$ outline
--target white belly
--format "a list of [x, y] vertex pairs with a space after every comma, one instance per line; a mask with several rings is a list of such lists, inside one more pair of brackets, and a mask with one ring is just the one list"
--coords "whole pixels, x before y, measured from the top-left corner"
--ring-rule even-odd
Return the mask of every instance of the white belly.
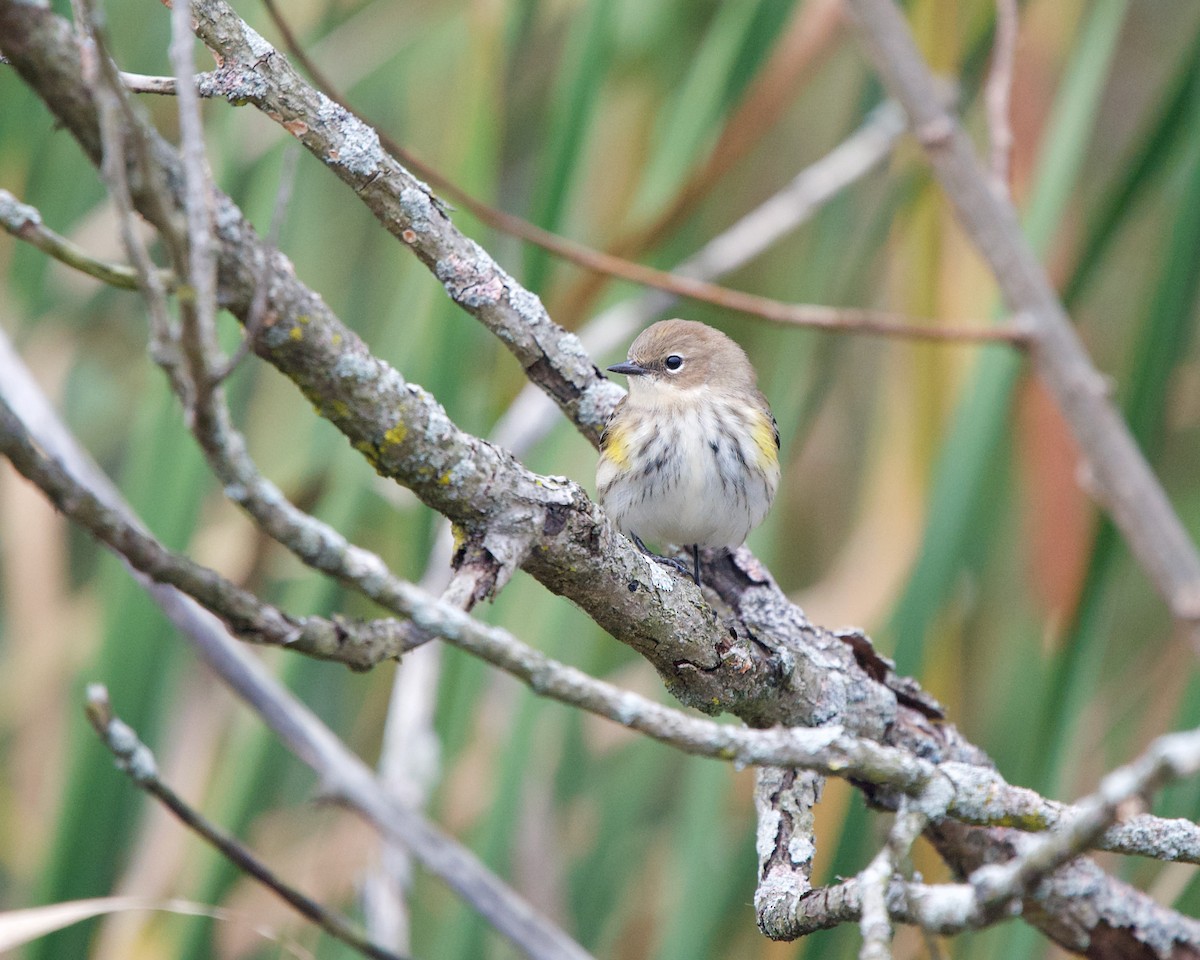
[[656, 426], [633, 431], [628, 435], [629, 467], [625, 469], [602, 457], [597, 477], [602, 505], [623, 533], [660, 544], [697, 545], [714, 548], [739, 546], [767, 514], [778, 477], [778, 467], [762, 468], [760, 453], [749, 435], [739, 436], [721, 426], [731, 421], [710, 409], [687, 414], [692, 417], [686, 430], [672, 417], [655, 417]]

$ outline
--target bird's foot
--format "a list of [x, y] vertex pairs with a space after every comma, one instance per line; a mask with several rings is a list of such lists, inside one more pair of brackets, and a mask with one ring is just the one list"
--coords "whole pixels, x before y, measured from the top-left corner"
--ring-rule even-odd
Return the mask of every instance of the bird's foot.
[[633, 542], [643, 553], [660, 563], [673, 569], [688, 577], [692, 578], [697, 586], [701, 586], [699, 563], [699, 549], [697, 545], [691, 547], [693, 562], [691, 567], [682, 559], [660, 555], [649, 549], [639, 537], [633, 536]]

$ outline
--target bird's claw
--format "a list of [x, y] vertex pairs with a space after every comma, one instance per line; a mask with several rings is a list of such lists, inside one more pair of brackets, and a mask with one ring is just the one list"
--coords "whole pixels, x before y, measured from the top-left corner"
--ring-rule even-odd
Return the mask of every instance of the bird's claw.
[[701, 585], [699, 573], [699, 560], [698, 547], [692, 546], [693, 564], [690, 568], [684, 561], [678, 558], [660, 555], [651, 551], [638, 536], [634, 535], [632, 539], [641, 552], [662, 564], [670, 567], [693, 580], [697, 586]]

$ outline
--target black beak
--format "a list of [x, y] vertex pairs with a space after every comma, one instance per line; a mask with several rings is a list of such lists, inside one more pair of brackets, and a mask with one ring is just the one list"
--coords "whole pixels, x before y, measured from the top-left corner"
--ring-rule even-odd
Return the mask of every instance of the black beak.
[[647, 374], [650, 370], [633, 362], [623, 362], [606, 368], [610, 372], [632, 376], [638, 376]]

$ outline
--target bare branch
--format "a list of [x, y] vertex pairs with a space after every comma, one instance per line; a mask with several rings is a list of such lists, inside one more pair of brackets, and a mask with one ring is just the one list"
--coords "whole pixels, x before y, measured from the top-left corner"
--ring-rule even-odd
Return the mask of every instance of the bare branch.
[[[217, 619], [176, 588], [155, 581], [131, 568], [134, 576], [209, 666], [254, 710], [294, 754], [317, 773], [328, 794], [345, 802], [390, 840], [411, 850], [419, 862], [483, 915], [496, 930], [534, 960], [589, 960], [588, 954], [550, 922], [538, 914], [473, 855], [415, 811], [389, 798], [364, 763], [232, 638]], [[83, 453], [8, 349], [7, 341], [0, 337], [0, 358], [8, 361], [0, 381], [0, 396], [19, 400], [19, 417], [13, 418], [35, 430], [34, 444], [41, 457], [57, 461], [65, 474], [84, 477], [83, 484], [104, 509], [121, 515], [131, 529], [142, 528], [109, 480]]]
[[[873, 783], [910, 793], [925, 791], [936, 778], [954, 786], [948, 813], [967, 822], [1006, 823], [1024, 814], [1022, 822], [1036, 825], [1027, 808], [1035, 801], [1042, 822], [1068, 823], [1081, 814], [1008, 786], [991, 769], [960, 764], [937, 767], [904, 751], [847, 734], [841, 727], [752, 730], [695, 718], [599, 680], [549, 658], [504, 631], [473, 620], [456, 605], [441, 601], [400, 580], [393, 586], [406, 611], [422, 629], [442, 637], [527, 683], [534, 691], [607, 718], [684, 751], [747, 765], [795, 766], [864, 783]], [[313, 633], [333, 632], [327, 622], [315, 617], [296, 622], [210, 572], [172, 554], [136, 528], [35, 444], [0, 392], [0, 449], [26, 477], [34, 481], [71, 517], [101, 537], [142, 572], [186, 591], [248, 635], [305, 649]], [[1136, 837], [1145, 827], [1171, 823], [1147, 817], [1132, 830], [1116, 829], [1103, 848], [1139, 854]], [[1200, 828], [1183, 832], [1176, 828], [1174, 859], [1200, 860]], [[1184, 769], [1175, 749], [1158, 761], [1157, 776]], [[1086, 841], [1106, 836], [1103, 823]], [[986, 798], [988, 816], [981, 816], [980, 798]], [[1004, 806], [1004, 798], [1011, 797], [1014, 805]]]
[[[405, 192], [416, 186], [429, 191], [405, 166], [446, 194], [485, 223], [529, 241], [590, 270], [776, 322], [833, 331], [946, 342], [1021, 344], [1024, 335], [1021, 330], [995, 326], [959, 327], [921, 325], [902, 315], [883, 311], [786, 303], [648, 267], [567, 240], [479, 201], [454, 186], [404, 148], [351, 115], [347, 103], [309, 87], [290, 66], [222, 0], [194, 0], [197, 33], [221, 58], [228, 96], [253, 102], [297, 137], [305, 147], [349, 185], [388, 231], [403, 241], [439, 278], [452, 298], [491, 329], [523, 360], [515, 324], [530, 317], [509, 317], [503, 291], [512, 289], [512, 280], [482, 249], [465, 247], [451, 226], [405, 200]], [[349, 151], [361, 152], [364, 131], [370, 131], [372, 169], [354, 170], [340, 161]], [[329, 88], [292, 37], [291, 50], [324, 88]], [[332, 117], [321, 102], [331, 100], [348, 112], [346, 118]], [[392, 155], [381, 160], [373, 151], [381, 145]], [[275, 11], [276, 25], [287, 27]], [[530, 308], [544, 314], [540, 302]]]
[[[221, 618], [238, 636], [251, 641], [289, 647], [316, 657], [339, 660], [361, 669], [398, 654], [408, 635], [401, 623], [383, 620], [356, 624], [347, 620], [332, 621], [319, 617], [293, 618], [215, 573], [166, 548], [127, 517], [123, 511], [105, 505], [103, 497], [67, 471], [62, 464], [47, 456], [13, 412], [9, 394], [11, 380], [0, 394], [0, 450], [24, 476], [39, 487], [68, 517], [90, 532], [140, 572], [156, 581], [179, 588]], [[12, 372], [12, 364], [0, 363], [6, 375]], [[1, 341], [7, 354], [7, 341]]]
[[[432, 399], [375, 359], [314, 294], [289, 275], [287, 261], [277, 254], [271, 272], [268, 320], [254, 348], [295, 381], [329, 418], [386, 473], [402, 479], [430, 506], [454, 518], [481, 544], [495, 525], [542, 531], [525, 567], [543, 582], [570, 597], [658, 666], [674, 693], [708, 711], [731, 710], [752, 724], [823, 724], [825, 736], [840, 723], [850, 744], [874, 743], [869, 755], [899, 764], [915, 790], [931, 781], [907, 761], [919, 756], [980, 766], [987, 761], [948, 724], [929, 722], [941, 714], [913, 682], [897, 678], [865, 637], [832, 634], [807, 622], [745, 550], [713, 564], [712, 588], [736, 615], [719, 624], [693, 587], [661, 580], [615, 536], [578, 489], [563, 481], [531, 475], [504, 454], [458, 431]], [[1027, 896], [1029, 919], [1059, 941], [1074, 947], [1094, 929], [1130, 929], [1152, 922], [1173, 945], [1200, 943], [1197, 927], [1102, 873], [1092, 862], [1080, 858], [1061, 867]], [[41, 8], [0, 0], [0, 44], [94, 158], [100, 143], [92, 104], [78, 99], [78, 59], [59, 20]], [[621, 394], [599, 377], [576, 340], [534, 316], [530, 324], [495, 329], [524, 338], [513, 351], [529, 359], [533, 375], [564, 387], [560, 402], [586, 432]], [[256, 287], [262, 245], [227, 198], [215, 193], [221, 266], [220, 297], [244, 321]], [[1011, 856], [1017, 843], [1006, 830], [967, 828], [948, 818], [927, 831], [953, 868], [967, 872], [983, 857]], [[174, 171], [179, 157], [150, 133], [136, 141], [130, 164], [131, 193], [147, 217], [162, 229], [156, 203], [182, 209], [179, 193], [148, 195], [145, 166]], [[461, 262], [440, 271], [460, 298], [514, 317], [528, 293], [481, 276], [479, 288], [459, 285]], [[405, 199], [449, 257], [471, 252], [466, 240], [444, 230], [446, 221], [427, 193], [415, 185]], [[469, 629], [471, 619], [433, 604], [417, 620], [424, 630]], [[253, 678], [253, 668], [236, 667], [230, 680], [268, 712], [279, 710]], [[377, 169], [369, 135], [356, 128], [361, 152], [342, 155], [339, 162], [362, 171]], [[308, 758], [321, 754], [322, 739], [293, 731], [290, 706], [283, 727]], [[893, 807], [899, 799], [894, 790], [864, 782], [863, 789], [871, 801]], [[803, 759], [794, 731], [763, 731], [783, 739], [790, 759]], [[209, 647], [208, 655], [228, 668], [237, 648]], [[908, 889], [913, 912], [920, 912], [920, 890]], [[738, 749], [767, 749], [767, 742], [737, 742]], [[555, 673], [555, 683], [575, 679]], [[945, 897], [962, 897], [956, 886]]]
[[991, 145], [991, 174], [994, 185], [1006, 197], [1010, 195], [1011, 160], [1014, 142], [1011, 124], [1010, 109], [1014, 63], [1019, 25], [1017, 0], [995, 0], [996, 10], [992, 62], [985, 89], [989, 134]]
[[211, 372], [214, 382], [219, 384], [230, 376], [239, 363], [249, 354], [253, 342], [260, 333], [266, 310], [269, 290], [268, 273], [274, 252], [279, 249], [279, 242], [294, 186], [300, 150], [293, 144], [283, 152], [280, 175], [270, 227], [263, 248], [264, 255], [260, 266], [254, 294], [245, 322], [243, 338], [234, 352], [224, 363], [219, 365]]
[[113, 714], [107, 688], [93, 683], [86, 690], [86, 715], [102, 742], [115, 755], [117, 767], [129, 776], [135, 785], [160, 802], [182, 823], [216, 849], [239, 869], [273, 891], [282, 899], [331, 936], [363, 955], [378, 960], [401, 960], [398, 955], [373, 943], [355, 931], [348, 920], [284, 882], [235, 837], [216, 826], [186, 802], [160, 779], [156, 760], [150, 750], [130, 727]]
[[[708, 282], [738, 269], [770, 248], [777, 241], [807, 221], [833, 197], [878, 166], [889, 154], [906, 127], [906, 118], [895, 104], [886, 103], [872, 111], [860, 127], [827, 155], [800, 171], [791, 182], [671, 270], [674, 275]], [[654, 289], [609, 308], [589, 321], [579, 332], [580, 340], [592, 356], [602, 357], [620, 345], [628, 343], [635, 334], [678, 301], [676, 294]], [[491, 439], [520, 456], [557, 422], [558, 413], [537, 386], [531, 383], [524, 387], [497, 423]]]
[[[618, 637], [644, 653], [685, 700], [709, 711], [734, 709], [749, 720], [761, 715], [767, 723], [790, 719], [789, 709], [759, 711], [780, 697], [780, 663], [751, 643], [746, 631], [730, 642], [728, 628], [714, 623], [696, 588], [677, 582], [616, 533], [576, 484], [528, 472], [504, 452], [458, 430], [433, 398], [373, 356], [354, 332], [338, 321], [320, 297], [297, 281], [290, 263], [277, 252], [272, 265], [268, 316], [254, 349], [279, 368], [382, 474], [399, 478], [428, 505], [458, 523], [471, 542], [506, 562], [510, 543], [526, 542], [531, 531], [541, 531], [541, 549], [528, 552], [524, 568], [555, 592], [569, 596]], [[37, 8], [0, 2], [0, 43], [29, 81], [50, 84], [42, 93], [90, 152], [100, 152], [92, 103], [72, 97], [80, 83], [70, 67], [74, 53], [63, 22]], [[553, 372], [582, 430], [596, 433], [624, 392], [598, 372], [575, 338], [544, 320], [522, 329], [542, 369]], [[229, 199], [221, 194], [216, 222], [221, 240], [221, 302], [244, 320], [258, 286], [255, 266], [262, 256], [261, 241]], [[152, 134], [152, 163], [161, 171], [172, 169], [178, 156]], [[48, 44], [65, 68], [51, 75], [37, 68]], [[822, 670], [837, 658], [851, 662], [840, 642], [828, 641], [834, 660], [821, 656]], [[145, 213], [158, 217], [158, 202], [146, 197]], [[783, 689], [802, 682], [798, 675], [783, 681]], [[719, 669], [723, 660], [750, 668]], [[814, 676], [808, 689], [820, 689], [825, 682]], [[678, 684], [681, 669], [690, 676], [686, 687]], [[148, 177], [135, 167], [140, 190]], [[518, 303], [532, 299], [521, 290]], [[585, 385], [574, 393], [571, 382]]]
[[1032, 335], [1031, 350], [1038, 374], [1052, 393], [1085, 456], [1100, 499], [1174, 616], [1194, 627], [1200, 625], [1200, 556], [1112, 401], [1105, 379], [1094, 367], [1034, 252], [1026, 241], [1012, 205], [994, 190], [959, 122], [940, 103], [935, 82], [893, 0], [848, 0], [868, 54], [892, 95], [908, 112], [912, 126], [963, 226], [991, 266], [1010, 310], [1025, 317]]
[[951, 933], [975, 927], [1020, 911], [1020, 901], [1048, 876], [1095, 843], [1117, 817], [1120, 807], [1131, 799], [1149, 796], [1169, 781], [1195, 775], [1200, 768], [1200, 729], [1158, 738], [1136, 761], [1107, 775], [1096, 793], [1073, 806], [1058, 829], [1041, 836], [1014, 838], [1015, 857], [1001, 863], [982, 863], [969, 875], [967, 884], [931, 886], [901, 882], [895, 875], [897, 863], [927, 824], [958, 804], [957, 786], [933, 779], [923, 799], [902, 801], [888, 843], [855, 879], [801, 896], [781, 896], [771, 905], [773, 924], [767, 935], [789, 939], [826, 926], [859, 919], [863, 929], [864, 947], [860, 957], [882, 960], [888, 956], [889, 918], [917, 924], [932, 932]]
[[[976, 910], [972, 888], [967, 884], [942, 884], [932, 885], [903, 880], [893, 877], [887, 885], [884, 898], [886, 914], [896, 921], [937, 933], [952, 934], [983, 925], [985, 921], [983, 915]], [[793, 940], [811, 933], [849, 923], [860, 922], [864, 914], [864, 882], [861, 875], [836, 884], [815, 890], [791, 904], [786, 933], [773, 938], [784, 940]]]
[[[219, 350], [216, 340], [216, 310], [217, 260], [212, 225], [211, 184], [206, 157], [198, 96], [192, 81], [194, 65], [190, 10], [187, 3], [173, 3], [171, 10], [171, 39], [169, 50], [176, 82], [176, 98], [180, 128], [180, 159], [184, 179], [183, 194], [186, 222], [186, 262], [174, 263], [176, 272], [187, 277], [191, 296], [180, 299], [181, 343], [191, 382], [191, 405], [204, 406], [218, 382], [213, 375]], [[182, 396], [186, 408], [190, 398]], [[193, 418], [196, 411], [189, 409]]]
[[[487, 205], [449, 181], [385, 134], [374, 131], [387, 151], [486, 224], [542, 248], [576, 265], [671, 295], [711, 304], [776, 323], [827, 331], [946, 343], [977, 344], [998, 343], [1021, 347], [1027, 333], [1018, 327], [979, 325], [933, 325], [899, 313], [870, 309], [787, 303], [711, 283], [689, 270], [661, 271], [556, 235], [516, 216]], [[251, 99], [231, 92], [229, 74], [235, 67], [227, 63], [218, 70], [193, 76], [193, 83], [200, 96]], [[124, 73], [120, 74], [130, 92], [173, 94], [178, 88], [177, 79]], [[279, 115], [277, 101], [265, 112], [303, 138], [305, 121], [301, 115]], [[305, 58], [300, 61], [326, 92], [332, 89], [315, 66]], [[850, 179], [861, 175], [853, 164], [834, 176]], [[780, 192], [780, 200], [802, 185], [794, 182]], [[286, 25], [272, 5], [268, 4], [282, 33]], [[285, 77], [280, 89], [285, 93], [298, 78]], [[293, 39], [289, 49], [299, 60], [304, 55]], [[350, 108], [337, 92], [328, 94], [335, 103]], [[775, 210], [760, 208], [761, 217], [773, 216]], [[258, 60], [252, 66], [261, 67], [266, 61]], [[483, 272], [492, 272], [491, 265], [484, 265]]]
[[[19, 201], [7, 190], [0, 189], [0, 225], [13, 236], [28, 243], [67, 266], [111, 286], [128, 290], [139, 290], [139, 282], [136, 270], [126, 265], [106, 262], [93, 257], [77, 245], [45, 225], [39, 211], [34, 207]], [[177, 282], [172, 272], [164, 270], [159, 272], [159, 279], [165, 291], [172, 292]]]
[[759, 868], [755, 897], [755, 908], [759, 928], [765, 935], [774, 939], [785, 939], [793, 923], [794, 906], [811, 890], [811, 879], [816, 846], [814, 807], [820, 798], [825, 778], [809, 772], [775, 767], [760, 767], [757, 772], [755, 795], [757, 822], [756, 848]]
[[1031, 842], [1020, 855], [1005, 863], [981, 867], [971, 875], [970, 881], [976, 889], [981, 909], [990, 911], [1012, 899], [1021, 896], [1052, 871], [1090, 847], [1117, 818], [1122, 805], [1133, 799], [1150, 797], [1167, 782], [1195, 775], [1200, 768], [1200, 729], [1166, 735], [1155, 740], [1138, 760], [1105, 776], [1097, 792], [1079, 802], [1060, 828]]
[[[177, 336], [170, 319], [165, 288], [161, 280], [161, 272], [155, 266], [136, 228], [134, 206], [126, 169], [125, 144], [126, 130], [137, 128], [122, 98], [116, 69], [108, 55], [103, 30], [98, 26], [90, 0], [74, 0], [78, 28], [84, 31], [91, 45], [91, 58], [84, 61], [83, 79], [95, 102], [99, 143], [102, 153], [100, 172], [116, 209], [123, 244], [134, 267], [150, 318], [152, 349], [156, 358], [170, 370], [176, 360]], [[177, 392], [186, 393], [187, 385], [176, 381]]]

